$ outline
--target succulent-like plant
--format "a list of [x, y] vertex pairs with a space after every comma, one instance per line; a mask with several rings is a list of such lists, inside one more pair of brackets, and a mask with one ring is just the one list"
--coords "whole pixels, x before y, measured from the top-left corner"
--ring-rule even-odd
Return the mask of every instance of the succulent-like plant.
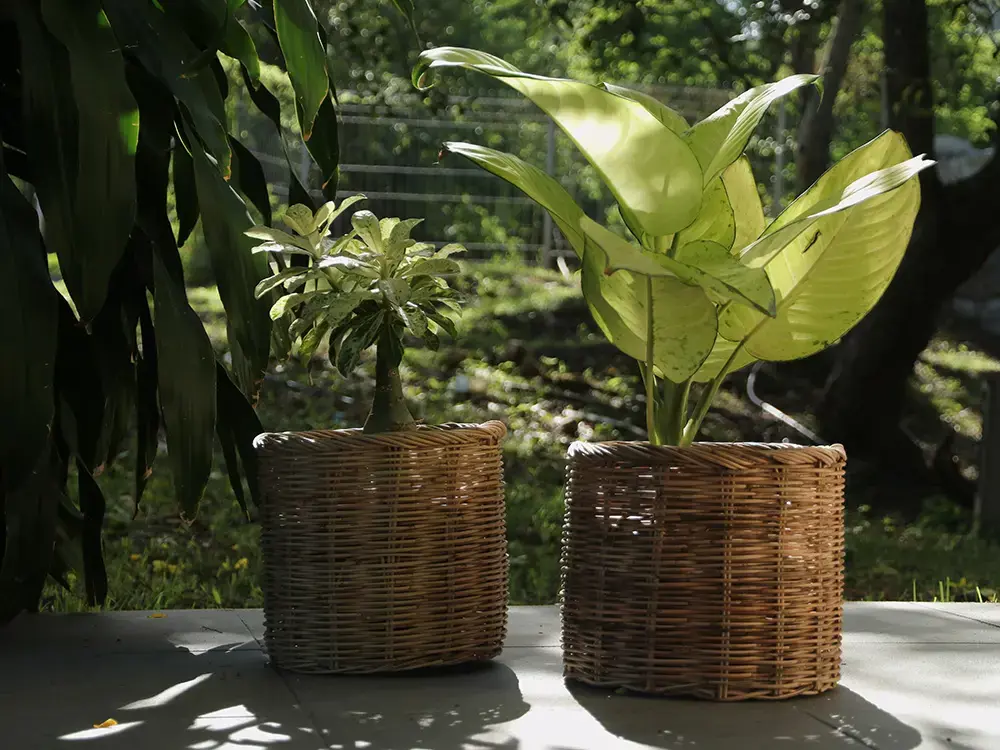
[[[456, 325], [448, 314], [460, 312], [458, 295], [449, 285], [446, 277], [460, 272], [459, 264], [448, 256], [466, 249], [455, 243], [436, 249], [431, 243], [419, 243], [409, 237], [412, 230], [423, 219], [378, 218], [367, 209], [352, 214], [353, 231], [339, 238], [328, 237], [333, 220], [365, 196], [357, 195], [345, 199], [339, 206], [329, 201], [314, 213], [302, 204], [289, 206], [283, 219], [293, 233], [257, 225], [245, 234], [264, 241], [252, 251], [273, 254], [276, 272], [258, 284], [254, 293], [259, 298], [279, 293], [269, 315], [280, 329], [287, 327], [289, 341], [299, 341], [299, 356], [310, 357], [329, 336], [329, 359], [345, 377], [358, 365], [361, 354], [372, 346], [376, 346], [376, 384], [372, 407], [363, 430], [370, 433], [412, 429], [417, 426], [405, 402], [398, 370], [404, 351], [404, 334], [408, 331], [436, 350], [441, 332], [456, 336]], [[303, 257], [305, 265], [287, 265], [282, 259], [289, 256]]]
[[[920, 200], [919, 183], [911, 178], [934, 162], [912, 156], [902, 135], [889, 130], [844, 157], [770, 223], [765, 220], [757, 186], [744, 150], [770, 103], [805, 85], [818, 84], [818, 76], [798, 75], [746, 91], [700, 122], [692, 123], [648, 94], [609, 84], [598, 85], [525, 73], [498, 57], [474, 50], [446, 47], [423, 51], [413, 73], [414, 85], [423, 89], [430, 69], [460, 68], [487, 74], [520, 92], [547, 113], [591, 163], [614, 196], [631, 237], [625, 238], [587, 217], [557, 179], [514, 156], [470, 143], [445, 143], [445, 150], [462, 156], [509, 182], [546, 209], [581, 260], [582, 293], [598, 326], [613, 344], [638, 361], [645, 384], [649, 440], [655, 444], [689, 444], [694, 438], [725, 376], [755, 360], [789, 360], [808, 356], [836, 342], [872, 308], [887, 287], [906, 249]], [[692, 383], [705, 383], [696, 402], [689, 404]]]

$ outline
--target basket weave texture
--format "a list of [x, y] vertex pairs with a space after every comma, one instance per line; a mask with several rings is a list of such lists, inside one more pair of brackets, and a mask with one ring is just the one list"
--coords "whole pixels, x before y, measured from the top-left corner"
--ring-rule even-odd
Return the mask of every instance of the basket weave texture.
[[845, 455], [842, 446], [802, 447], [783, 444], [697, 444], [682, 448], [623, 442], [597, 444], [573, 443], [569, 453], [562, 563], [564, 672], [569, 678], [595, 685], [716, 700], [775, 699], [819, 693], [834, 687], [840, 678], [844, 547], [843, 499]]
[[507, 431], [500, 421], [479, 425], [447, 424], [404, 432], [369, 435], [353, 430], [263, 434], [256, 438], [261, 496], [265, 645], [274, 666], [291, 671], [318, 673], [368, 673], [442, 666], [493, 658], [500, 653], [506, 630], [508, 575], [501, 441]]

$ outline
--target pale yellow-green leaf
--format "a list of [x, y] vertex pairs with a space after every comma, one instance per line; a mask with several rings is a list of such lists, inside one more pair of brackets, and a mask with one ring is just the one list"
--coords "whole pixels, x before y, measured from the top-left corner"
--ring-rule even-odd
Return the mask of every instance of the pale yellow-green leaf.
[[459, 67], [488, 74], [517, 90], [546, 112], [569, 137], [598, 172], [622, 208], [645, 233], [655, 236], [672, 234], [692, 222], [700, 207], [703, 177], [697, 158], [681, 137], [665, 126], [640, 103], [587, 83], [525, 74], [494, 56], [468, 49], [441, 47], [422, 52], [414, 71], [414, 79], [420, 83], [429, 69], [444, 67]]
[[646, 361], [647, 323], [650, 300], [647, 283], [652, 286], [653, 335], [653, 363], [666, 377], [679, 382], [693, 375], [710, 352], [717, 333], [717, 316], [715, 307], [701, 288], [669, 276], [651, 278], [621, 270], [610, 275], [605, 273], [606, 257], [594, 243], [587, 242], [581, 280], [584, 297], [597, 324], [610, 342], [626, 354], [640, 361]]
[[736, 233], [736, 222], [722, 175], [707, 185], [704, 192], [701, 208], [698, 215], [692, 223], [677, 233], [676, 243], [680, 246], [700, 240], [708, 240], [720, 244], [728, 250], [732, 247]]
[[702, 167], [705, 185], [709, 184], [727, 167], [741, 157], [753, 133], [769, 107], [773, 102], [803, 86], [816, 83], [820, 77], [815, 75], [799, 74], [748, 90], [703, 120], [693, 125], [683, 137], [695, 154]]
[[[889, 132], [864, 151], [856, 151], [826, 173], [812, 189], [789, 207], [788, 212], [822, 214], [806, 230], [764, 265], [778, 298], [776, 319], [766, 319], [744, 306], [734, 305], [723, 316], [722, 331], [731, 341], [745, 338], [748, 353], [765, 360], [788, 360], [809, 356], [836, 342], [870, 311], [889, 284], [905, 252], [920, 203], [919, 182], [911, 176], [899, 184], [898, 175], [881, 185], [896, 184], [886, 192], [879, 192], [879, 180], [863, 177], [867, 171], [906, 161], [911, 153], [901, 135]], [[822, 209], [830, 192], [849, 201], [862, 195], [864, 199], [834, 213]]]
[[756, 181], [749, 161], [744, 155], [724, 170], [721, 177], [735, 221], [735, 236], [731, 248], [738, 250], [750, 244], [762, 234], [767, 226]]
[[602, 84], [605, 89], [615, 94], [634, 100], [640, 104], [664, 125], [677, 134], [681, 134], [688, 129], [688, 123], [682, 115], [652, 96], [646, 93], [611, 84], [606, 82]]

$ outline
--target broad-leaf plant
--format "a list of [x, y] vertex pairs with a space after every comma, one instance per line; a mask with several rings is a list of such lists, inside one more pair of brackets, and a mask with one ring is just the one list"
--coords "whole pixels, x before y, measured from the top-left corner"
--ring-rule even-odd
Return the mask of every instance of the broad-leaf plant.
[[[687, 445], [693, 441], [726, 375], [756, 360], [780, 361], [807, 357], [838, 341], [872, 308], [887, 287], [905, 252], [920, 202], [919, 182], [912, 177], [934, 163], [920, 156], [913, 158], [902, 135], [889, 130], [844, 157], [769, 224], [744, 149], [771, 103], [803, 86], [820, 85], [817, 75], [796, 75], [746, 91], [700, 122], [692, 123], [650, 95], [611, 84], [598, 85], [525, 73], [492, 54], [448, 46], [422, 52], [413, 73], [414, 86], [426, 89], [433, 69], [460, 68], [490, 75], [529, 98], [563, 130], [593, 167], [615, 198], [629, 235], [627, 239], [586, 215], [556, 178], [514, 156], [470, 143], [448, 142], [443, 149], [467, 159], [512, 184], [547, 210], [581, 261], [581, 291], [598, 326], [615, 346], [638, 361], [645, 384], [649, 441], [655, 444]], [[690, 398], [694, 383], [703, 384], [697, 398]]]
[[[281, 131], [281, 104], [262, 82], [256, 41], [289, 76], [300, 131], [318, 177], [311, 186], [334, 198], [339, 174], [336, 104], [328, 69], [326, 37], [309, 0], [4, 0], [0, 6], [0, 279], [0, 516], [0, 623], [37, 604], [48, 574], [64, 581], [72, 570], [84, 580], [88, 604], [101, 605], [108, 590], [101, 545], [106, 503], [98, 477], [113, 461], [127, 462], [135, 474], [134, 502], [137, 509], [163, 436], [175, 495], [185, 516], [193, 516], [211, 473], [218, 438], [235, 492], [243, 503], [243, 478], [254, 494], [253, 437], [262, 430], [252, 405], [256, 401], [271, 347], [270, 299], [255, 299], [252, 288], [270, 272], [243, 232], [258, 222], [272, 223], [264, 171], [227, 120], [227, 99], [242, 93]], [[201, 320], [188, 302], [179, 250], [200, 220], [228, 325], [228, 357], [216, 356]], [[313, 196], [290, 167], [290, 202], [312, 204]], [[223, 60], [241, 70], [241, 85], [227, 78]], [[56, 261], [64, 287], [53, 283], [46, 260]], [[409, 12], [410, 0], [397, 0], [396, 5]]]
[[[433, 244], [413, 241], [409, 234], [423, 219], [378, 218], [369, 210], [358, 211], [351, 216], [352, 231], [336, 239], [328, 236], [334, 219], [365, 196], [353, 195], [340, 203], [328, 202], [314, 212], [299, 203], [288, 208], [283, 219], [292, 233], [262, 226], [246, 231], [247, 236], [265, 241], [254, 248], [254, 253], [265, 253], [274, 259], [274, 274], [261, 281], [254, 290], [257, 298], [267, 298], [277, 291], [280, 295], [270, 308], [270, 316], [281, 330], [287, 326], [288, 340], [298, 343], [299, 356], [309, 359], [327, 338], [329, 359], [345, 377], [357, 367], [362, 353], [374, 345], [376, 349], [375, 392], [371, 410], [363, 429], [369, 434], [417, 428], [405, 401], [399, 374], [407, 331], [437, 350], [441, 332], [456, 336], [455, 324], [448, 314], [459, 312], [458, 298], [445, 277], [460, 272], [459, 264], [448, 256], [465, 250], [460, 244], [449, 244], [437, 250]], [[293, 266], [284, 262], [294, 257], [304, 258], [305, 265]]]

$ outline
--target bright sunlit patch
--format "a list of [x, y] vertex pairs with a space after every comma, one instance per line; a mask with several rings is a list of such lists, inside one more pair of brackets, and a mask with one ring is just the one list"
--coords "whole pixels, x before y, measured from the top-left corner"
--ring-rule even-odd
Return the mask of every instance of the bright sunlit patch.
[[140, 710], [153, 708], [165, 705], [178, 697], [187, 691], [210, 678], [213, 673], [206, 673], [185, 682], [179, 683], [164, 690], [158, 694], [149, 698], [139, 700], [122, 707], [122, 710]]
[[115, 734], [119, 734], [142, 724], [141, 720], [134, 722], [122, 722], [110, 727], [92, 728], [60, 736], [58, 739], [62, 741], [73, 741], [103, 739]]
[[[273, 722], [258, 722], [255, 716], [243, 705], [222, 709], [199, 716], [189, 728], [189, 731], [224, 734], [227, 742], [248, 750], [259, 750], [292, 740], [291, 736], [280, 732], [280, 725]], [[209, 746], [202, 742], [189, 746], [189, 750], [206, 750]], [[229, 747], [229, 743], [222, 746]]]

